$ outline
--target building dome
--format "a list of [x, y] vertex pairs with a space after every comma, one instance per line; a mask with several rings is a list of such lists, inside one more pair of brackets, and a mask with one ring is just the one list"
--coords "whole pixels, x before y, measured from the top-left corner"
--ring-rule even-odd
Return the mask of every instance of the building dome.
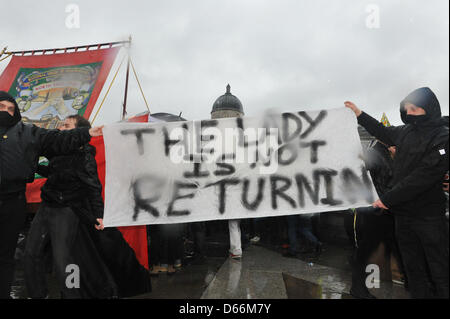
[[242, 114], [243, 115], [244, 113], [242, 104], [240, 100], [230, 92], [230, 85], [228, 84], [226, 88], [226, 93], [223, 95], [217, 98], [213, 105], [211, 113], [213, 113], [223, 111], [234, 111]]

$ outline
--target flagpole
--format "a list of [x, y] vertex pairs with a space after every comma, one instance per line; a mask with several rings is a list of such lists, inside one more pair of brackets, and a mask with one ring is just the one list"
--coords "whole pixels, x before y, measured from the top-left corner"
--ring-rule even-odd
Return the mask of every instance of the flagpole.
[[[126, 116], [127, 113], [126, 108], [127, 101], [128, 87], [129, 78], [130, 62], [130, 56], [129, 52], [127, 52], [128, 56], [127, 67], [126, 75], [125, 88], [124, 99], [122, 113], [122, 120], [124, 120]], [[128, 49], [131, 45], [131, 41], [132, 39], [130, 34], [128, 42]]]
[[70, 47], [58, 48], [42, 49], [15, 51], [6, 51], [6, 48], [3, 49], [2, 54], [15, 55], [22, 55], [20, 56], [29, 55], [36, 55], [37, 53], [44, 54], [48, 54], [49, 51], [51, 54], [62, 53], [66, 53], [77, 52], [81, 50], [88, 51], [93, 48], [100, 49], [105, 47], [110, 48], [114, 46], [130, 44], [131, 38], [130, 39], [126, 41], [119, 41], [115, 42], [101, 43], [86, 45]]

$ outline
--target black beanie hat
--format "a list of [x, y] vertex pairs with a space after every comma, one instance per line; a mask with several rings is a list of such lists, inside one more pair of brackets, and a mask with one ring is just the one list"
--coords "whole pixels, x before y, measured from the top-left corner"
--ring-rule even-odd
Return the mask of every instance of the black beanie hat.
[[17, 103], [15, 99], [8, 93], [4, 91], [0, 91], [0, 101], [8, 101], [14, 104], [15, 107], [14, 112], [13, 118], [12, 120], [7, 122], [8, 123], [1, 123], [0, 121], [0, 126], [5, 126], [9, 127], [14, 125], [18, 123], [21, 119], [21, 116], [19, 108]]

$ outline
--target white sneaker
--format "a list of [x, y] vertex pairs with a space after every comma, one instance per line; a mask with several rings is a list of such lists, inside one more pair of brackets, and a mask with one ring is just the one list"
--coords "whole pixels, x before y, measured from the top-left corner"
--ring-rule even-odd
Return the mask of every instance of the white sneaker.
[[254, 236], [254, 237], [250, 239], [250, 242], [254, 244], [259, 242], [260, 241], [260, 237], [258, 236]]

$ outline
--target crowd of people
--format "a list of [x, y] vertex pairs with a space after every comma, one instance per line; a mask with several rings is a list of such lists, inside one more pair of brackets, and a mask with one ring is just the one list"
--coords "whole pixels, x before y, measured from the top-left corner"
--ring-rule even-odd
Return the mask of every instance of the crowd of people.
[[[207, 256], [206, 238], [214, 226], [212, 222], [148, 226], [149, 246], [149, 272], [139, 263], [133, 251], [116, 228], [103, 228], [103, 203], [95, 159], [95, 148], [89, 145], [90, 137], [102, 135], [102, 127], [92, 128], [87, 120], [77, 115], [66, 117], [63, 127], [58, 130], [48, 130], [23, 123], [16, 101], [7, 92], [0, 92], [0, 298], [10, 298], [10, 290], [14, 275], [14, 254], [19, 234], [26, 217], [25, 186], [33, 180], [36, 172], [48, 178], [42, 189], [42, 202], [32, 221], [25, 250], [25, 277], [29, 298], [48, 298], [46, 275], [48, 271], [46, 260], [51, 257], [62, 298], [121, 298], [151, 291], [151, 275], [173, 274], [187, 263], [204, 263]], [[400, 114], [405, 125], [386, 127], [350, 102], [344, 104], [354, 112], [359, 122], [375, 139], [366, 151], [364, 158], [379, 197], [370, 207], [356, 207], [347, 214], [348, 234], [355, 248], [351, 259], [352, 277], [351, 294], [358, 298], [374, 298], [365, 285], [366, 267], [370, 256], [382, 242], [388, 252], [392, 252], [400, 263], [406, 286], [413, 298], [448, 298], [448, 218], [445, 213], [448, 208], [448, 117], [442, 117], [440, 106], [435, 94], [428, 88], [420, 88], [408, 95], [400, 104]], [[318, 228], [320, 214], [303, 214], [267, 218], [227, 221], [230, 259], [241, 260], [244, 246], [266, 240], [265, 236], [273, 236], [285, 257], [298, 257], [304, 254], [320, 255], [323, 246]], [[80, 265], [86, 270], [81, 273], [81, 289], [71, 289], [66, 286], [67, 265]], [[38, 165], [39, 156], [45, 156], [49, 161], [48, 167]]]

